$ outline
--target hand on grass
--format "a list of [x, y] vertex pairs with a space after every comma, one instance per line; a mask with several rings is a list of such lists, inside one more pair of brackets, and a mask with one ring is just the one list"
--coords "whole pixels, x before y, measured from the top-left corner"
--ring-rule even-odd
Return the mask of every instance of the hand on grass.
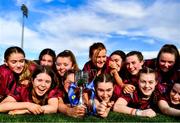
[[42, 114], [44, 112], [43, 108], [39, 105], [34, 103], [28, 102], [27, 109], [31, 112], [36, 115], [38, 114]]
[[151, 109], [145, 109], [147, 110], [142, 110], [141, 115], [144, 116], [151, 117], [155, 117], [156, 115], [156, 113]]
[[23, 114], [30, 113], [28, 110], [11, 110], [13, 111], [9, 111], [8, 114], [11, 115]]

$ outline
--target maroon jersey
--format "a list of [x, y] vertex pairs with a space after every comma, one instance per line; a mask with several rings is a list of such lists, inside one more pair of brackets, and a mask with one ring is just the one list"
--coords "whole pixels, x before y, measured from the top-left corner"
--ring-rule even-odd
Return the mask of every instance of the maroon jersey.
[[113, 97], [115, 102], [122, 94], [123, 88], [118, 85], [115, 85], [114, 88], [114, 92]]
[[153, 92], [153, 93], [149, 99], [148, 100], [144, 100], [142, 99], [143, 95], [139, 90], [135, 90], [132, 94], [124, 94], [123, 92], [121, 98], [125, 99], [128, 103], [128, 105], [126, 106], [130, 107], [143, 110], [146, 109], [150, 108], [155, 109], [153, 108], [157, 107], [157, 102], [158, 94], [157, 92]]
[[167, 91], [171, 89], [175, 81], [176, 83], [178, 80], [179, 75], [180, 77], [180, 71], [176, 70], [171, 70], [168, 72], [166, 72], [166, 73], [159, 70], [157, 71], [158, 73], [158, 82], [159, 82], [168, 89], [167, 90]]
[[138, 87], [138, 80], [139, 80], [138, 76], [128, 74], [123, 82], [125, 83], [123, 84], [131, 84], [135, 86], [136, 87]]
[[13, 87], [16, 80], [15, 79], [14, 73], [5, 65], [1, 65], [0, 68], [0, 102], [8, 95], [12, 88], [15, 88]]
[[174, 68], [171, 70], [167, 72], [164, 72], [160, 70], [157, 66], [156, 61], [156, 59], [147, 59], [149, 60], [145, 60], [144, 65], [144, 66], [149, 67], [156, 70], [158, 75], [158, 82], [159, 82], [164, 86], [166, 86], [167, 90], [171, 89], [171, 88], [173, 84], [173, 83], [177, 81], [179, 76], [180, 76], [180, 72], [179, 68]]
[[[13, 97], [18, 102], [33, 102], [32, 97], [32, 89], [31, 91], [30, 87], [22, 85], [21, 85], [19, 86], [15, 89], [16, 90], [10, 92], [9, 95]], [[59, 94], [58, 88], [53, 88], [55, 89], [50, 90], [47, 95], [47, 99], [45, 103], [46, 104], [48, 104], [48, 100], [51, 98], [58, 98]]]
[[[83, 68], [83, 71], [88, 72], [89, 72], [89, 82], [91, 82], [94, 78], [95, 76], [96, 78], [98, 68], [94, 65], [92, 61], [91, 60], [87, 62], [86, 62]], [[102, 69], [102, 73], [110, 73], [109, 63], [109, 59], [107, 56], [107, 60], [105, 64]]]
[[161, 95], [159, 99], [159, 100], [163, 100], [167, 102], [169, 106], [176, 109], [180, 109], [180, 104], [174, 105], [176, 104], [171, 103], [170, 97], [169, 96], [171, 95], [167, 94], [165, 95]]

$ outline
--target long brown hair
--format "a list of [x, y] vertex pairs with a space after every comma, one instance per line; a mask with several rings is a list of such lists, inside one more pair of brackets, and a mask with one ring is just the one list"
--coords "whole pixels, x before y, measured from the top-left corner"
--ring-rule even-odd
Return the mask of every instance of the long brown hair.
[[48, 99], [48, 95], [51, 90], [55, 88], [57, 84], [56, 80], [56, 76], [52, 69], [53, 68], [51, 68], [48, 66], [38, 66], [35, 70], [32, 75], [32, 81], [34, 81], [34, 80], [37, 76], [37, 75], [41, 73], [45, 73], [49, 75], [51, 78], [51, 84], [50, 89], [46, 92], [44, 96], [40, 97], [37, 95], [33, 89], [33, 83], [30, 83], [30, 88], [29, 86], [31, 93], [31, 97], [34, 103], [38, 104], [43, 105], [47, 104]]
[[57, 55], [56, 59], [56, 61], [58, 57], [70, 57], [70, 59], [72, 62], [72, 64], [74, 68], [73, 69], [77, 71], [79, 70], [79, 69], [75, 56], [72, 51], [68, 50], [65, 50], [63, 51]]

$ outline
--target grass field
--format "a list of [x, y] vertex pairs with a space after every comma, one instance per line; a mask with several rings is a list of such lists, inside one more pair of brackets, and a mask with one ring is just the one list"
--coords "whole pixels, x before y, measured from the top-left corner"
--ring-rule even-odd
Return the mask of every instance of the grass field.
[[7, 114], [0, 113], [0, 122], [180, 122], [180, 118], [178, 117], [171, 117], [159, 114], [155, 117], [153, 118], [149, 118], [133, 116], [126, 115], [113, 112], [110, 112], [109, 116], [108, 117], [103, 119], [103, 118], [92, 116], [87, 116], [83, 118], [74, 118], [66, 116], [62, 114], [57, 114], [39, 115], [19, 115], [11, 116]]

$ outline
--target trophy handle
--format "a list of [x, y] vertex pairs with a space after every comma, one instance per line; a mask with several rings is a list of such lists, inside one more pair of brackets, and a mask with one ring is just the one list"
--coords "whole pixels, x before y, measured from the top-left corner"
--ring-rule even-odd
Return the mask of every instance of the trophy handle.
[[81, 105], [79, 106], [83, 105], [83, 87], [81, 85], [80, 90], [80, 96], [78, 105]]

